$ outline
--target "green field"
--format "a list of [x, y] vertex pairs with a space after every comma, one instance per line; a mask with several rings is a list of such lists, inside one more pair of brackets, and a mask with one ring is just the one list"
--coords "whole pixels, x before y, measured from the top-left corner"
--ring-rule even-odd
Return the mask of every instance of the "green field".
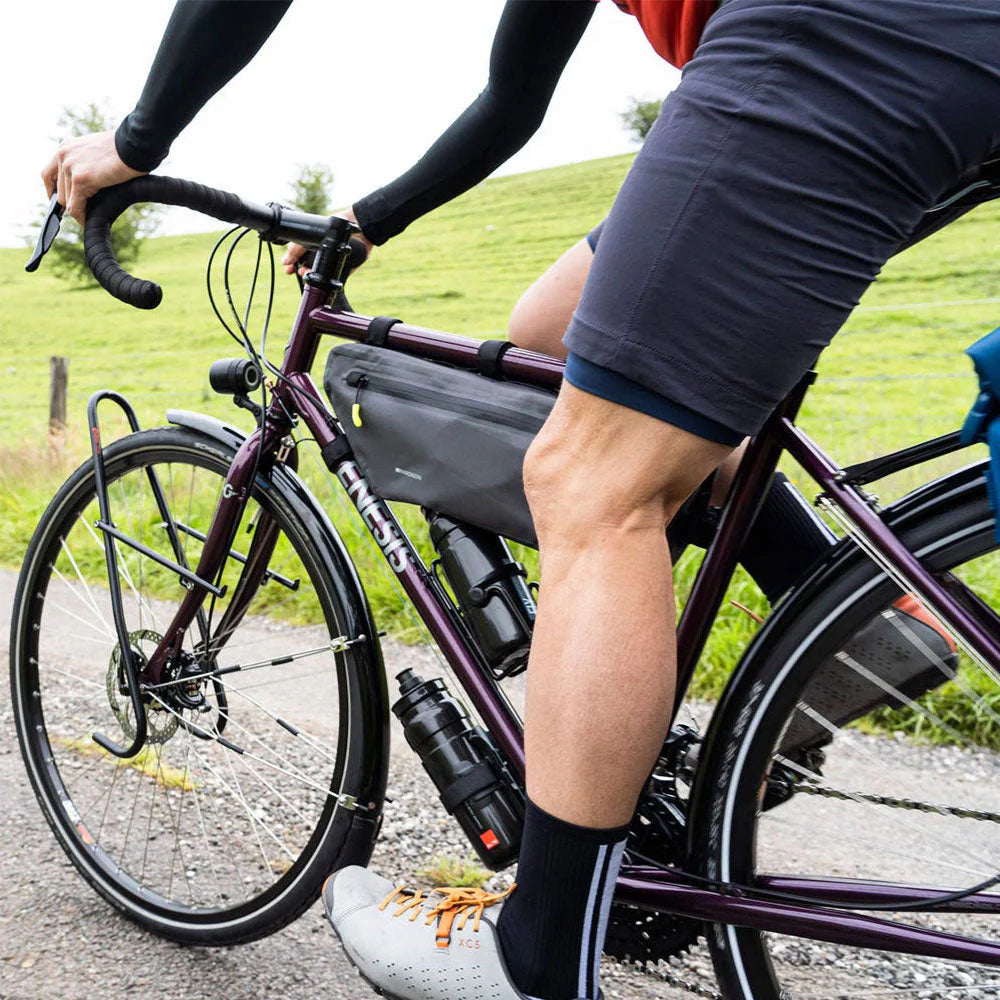
[[[136, 270], [164, 285], [164, 304], [147, 314], [117, 303], [98, 288], [72, 289], [44, 273], [24, 274], [25, 250], [0, 250], [0, 399], [0, 564], [16, 567], [43, 504], [70, 465], [85, 456], [84, 406], [89, 393], [104, 386], [123, 390], [134, 402], [145, 425], [161, 423], [167, 406], [205, 410], [247, 427], [248, 416], [208, 390], [207, 369], [213, 360], [238, 353], [208, 309], [203, 271], [215, 237], [202, 235], [154, 239], [145, 247]], [[801, 421], [843, 464], [956, 428], [972, 400], [975, 384], [963, 349], [996, 325], [1000, 312], [1000, 271], [992, 257], [1000, 230], [1000, 207], [987, 206], [891, 262], [820, 364], [820, 382], [807, 402]], [[392, 314], [423, 326], [476, 335], [502, 336], [510, 309], [528, 283], [605, 214], [632, 158], [621, 156], [489, 181], [419, 223], [373, 258], [350, 284], [351, 301], [358, 312]], [[706, 656], [705, 693], [718, 688], [754, 626], [742, 612], [726, 610]], [[70, 425], [64, 454], [54, 453], [47, 439], [49, 355], [70, 358]], [[400, 631], [412, 621], [358, 539], [346, 526], [381, 625]], [[294, 280], [281, 276], [269, 345], [272, 358], [278, 357], [298, 298]], [[759, 611], [766, 610], [751, 584], [742, 579], [736, 583], [738, 600]], [[933, 471], [925, 469], [885, 486], [882, 497], [905, 491]], [[320, 472], [308, 461], [309, 477], [320, 487]], [[242, 192], [265, 201], [269, 192]], [[347, 516], [331, 497], [339, 519]]]

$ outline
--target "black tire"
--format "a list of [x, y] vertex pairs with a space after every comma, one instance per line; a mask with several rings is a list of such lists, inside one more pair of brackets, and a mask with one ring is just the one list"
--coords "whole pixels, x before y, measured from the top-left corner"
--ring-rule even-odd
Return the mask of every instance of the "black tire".
[[[83, 550], [96, 507], [92, 466], [87, 462], [73, 473], [45, 510], [25, 557], [12, 610], [11, 693], [20, 747], [34, 792], [57, 840], [85, 879], [112, 905], [148, 930], [181, 943], [223, 945], [253, 940], [282, 928], [316, 901], [327, 874], [345, 864], [366, 863], [374, 844], [384, 795], [388, 758], [388, 725], [384, 675], [376, 631], [355, 572], [333, 531], [293, 473], [281, 466], [257, 479], [250, 505], [280, 528], [279, 550], [301, 581], [296, 591], [269, 580], [272, 592], [242, 620], [219, 657], [240, 657], [234, 637], [269, 652], [275, 645], [301, 643], [304, 636], [363, 637], [344, 652], [328, 648], [300, 659], [313, 670], [307, 694], [299, 661], [280, 669], [268, 662], [263, 673], [227, 675], [221, 697], [215, 679], [198, 681], [204, 704], [187, 712], [166, 689], [157, 696], [158, 739], [128, 767], [99, 752], [88, 736], [97, 729], [124, 743], [125, 726], [111, 702], [116, 641], [100, 623], [106, 591], [95, 585], [103, 570], [93, 552], [67, 562], [71, 543]], [[131, 516], [146, 543], [161, 538], [155, 508], [143, 507], [144, 469], [152, 464], [171, 477], [170, 496], [180, 496], [173, 480], [190, 473], [187, 519], [193, 521], [191, 496], [221, 485], [235, 448], [187, 428], [163, 428], [129, 435], [104, 449], [105, 467], [113, 502], [138, 496], [139, 511]], [[177, 579], [133, 554], [126, 596], [139, 622], [168, 621], [178, 599], [161, 600], [164, 590], [184, 595]], [[307, 623], [286, 626], [276, 610], [282, 599], [298, 601]], [[287, 722], [306, 712], [312, 728], [294, 734], [274, 720], [287, 701]], [[215, 737], [222, 731], [247, 753], [233, 754]], [[311, 722], [314, 700], [316, 714], [329, 705], [332, 718]], [[107, 798], [103, 804], [84, 801], [96, 787]], [[60, 627], [80, 633], [79, 642], [57, 634]], [[251, 544], [244, 529], [233, 548]], [[107, 697], [98, 691], [107, 667]]]
[[[830, 850], [829, 869], [807, 873], [878, 878], [896, 862], [890, 838], [900, 837], [899, 853], [911, 849], [905, 837], [926, 835], [899, 831], [891, 816], [883, 832], [876, 823], [849, 825], [837, 802], [796, 794], [787, 802], [776, 801], [770, 784], [793, 715], [808, 698], [809, 683], [857, 633], [901, 596], [901, 590], [846, 541], [828, 568], [815, 574], [800, 596], [759, 635], [726, 692], [708, 735], [694, 797], [690, 847], [704, 875], [714, 880], [752, 886], [759, 873], [778, 870], [795, 875], [800, 858], [821, 853], [841, 835], [845, 842], [886, 839], [885, 857], [878, 862], [871, 846], [858, 846], [856, 864]], [[825, 945], [719, 924], [710, 928], [709, 943], [719, 985], [727, 1000], [775, 1000], [802, 995], [858, 999], [908, 987], [934, 998], [938, 966], [913, 965], [912, 979], [905, 960], [882, 953]], [[907, 545], [935, 570], [971, 568], [995, 559], [994, 519], [980, 478], [970, 477], [963, 487], [942, 495], [941, 503], [905, 521], [900, 530]], [[941, 752], [898, 738], [862, 734], [854, 727], [836, 735], [846, 743], [830, 743], [815, 771], [837, 773], [831, 787], [856, 780], [849, 767], [832, 767], [831, 752], [842, 745], [854, 747], [859, 757], [846, 761], [863, 771], [864, 754], [885, 754], [885, 761]], [[882, 914], [886, 917], [995, 940], [1000, 939], [1000, 917], [939, 916], [937, 925], [929, 914]], [[948, 963], [952, 972], [941, 971], [942, 996], [955, 996], [956, 984], [984, 984], [985, 994], [970, 987], [962, 997], [995, 996], [1000, 978], [999, 970]], [[968, 820], [965, 827], [947, 827], [962, 848], [974, 849], [990, 831]], [[905, 812], [905, 825], [927, 824], [928, 835], [943, 841], [940, 824], [964, 821]], [[792, 849], [783, 855], [782, 838], [774, 833], [781, 823], [806, 826]], [[857, 798], [843, 809], [860, 811], [855, 820], [888, 815], [886, 808]], [[972, 873], [952, 876], [950, 887], [976, 884]], [[948, 875], [923, 879], [930, 886], [949, 886]], [[992, 793], [972, 785], [971, 801]], [[994, 757], [985, 764], [996, 775]]]

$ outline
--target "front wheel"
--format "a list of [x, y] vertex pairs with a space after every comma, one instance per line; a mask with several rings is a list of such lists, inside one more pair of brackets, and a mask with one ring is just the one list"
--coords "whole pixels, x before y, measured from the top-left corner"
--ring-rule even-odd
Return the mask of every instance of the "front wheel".
[[[111, 610], [92, 466], [88, 461], [63, 485], [41, 518], [23, 564], [12, 613], [11, 670], [12, 698], [20, 747], [36, 795], [56, 838], [84, 877], [116, 908], [158, 934], [186, 943], [231, 944], [270, 934], [293, 919], [316, 899], [326, 874], [345, 863], [365, 863], [376, 832], [385, 783], [387, 725], [384, 700], [372, 695], [384, 684], [379, 647], [364, 598], [347, 558], [317, 544], [317, 524], [280, 480], [293, 481], [288, 473], [259, 474], [221, 579], [227, 597], [207, 602], [158, 688], [144, 692], [149, 731], [146, 745], [130, 760], [117, 759], [93, 742], [95, 731], [127, 745], [136, 731]], [[119, 529], [167, 558], [175, 555], [149, 483], [152, 470], [162, 487], [188, 565], [196, 564], [234, 453], [226, 445], [187, 429], [168, 428], [137, 433], [106, 447], [104, 456], [112, 518]], [[185, 591], [177, 576], [134, 548], [118, 544], [119, 575], [133, 655], [143, 659], [155, 649]], [[268, 550], [267, 574], [243, 614], [226, 614], [246, 565], [238, 557]]]
[[[996, 675], [953, 647], [913, 615], [913, 603], [871, 562], [860, 555], [843, 561], [801, 602], [787, 629], [770, 629], [723, 703], [699, 780], [700, 802], [692, 842], [710, 879], [761, 888], [767, 878], [845, 878], [922, 886], [939, 896], [984, 882], [1000, 872], [1000, 688]], [[1000, 997], [1000, 968], [926, 957], [894, 954], [717, 924], [708, 937], [720, 985], [727, 1000], [854, 1000], [900, 997], [980, 999]], [[1000, 563], [986, 491], [977, 485], [905, 529], [905, 543], [935, 570], [949, 569], [992, 608], [1000, 608]], [[1000, 943], [1000, 893], [995, 889], [989, 912], [880, 912], [881, 918]]]

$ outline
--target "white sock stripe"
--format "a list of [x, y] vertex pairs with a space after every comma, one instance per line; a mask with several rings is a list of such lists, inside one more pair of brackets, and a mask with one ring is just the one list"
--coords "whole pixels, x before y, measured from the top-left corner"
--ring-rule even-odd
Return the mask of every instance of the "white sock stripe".
[[587, 978], [590, 966], [588, 951], [588, 947], [592, 925], [595, 901], [600, 887], [601, 874], [605, 857], [608, 849], [607, 845], [602, 845], [598, 851], [589, 891], [580, 946], [580, 955], [578, 977], [578, 995], [582, 998], [587, 997]]
[[624, 840], [613, 847], [606, 878], [602, 887], [599, 905], [599, 913], [597, 931], [592, 959], [592, 970], [595, 995], [599, 977], [600, 963], [604, 941], [606, 936], [615, 884], [620, 867], [625, 847]]

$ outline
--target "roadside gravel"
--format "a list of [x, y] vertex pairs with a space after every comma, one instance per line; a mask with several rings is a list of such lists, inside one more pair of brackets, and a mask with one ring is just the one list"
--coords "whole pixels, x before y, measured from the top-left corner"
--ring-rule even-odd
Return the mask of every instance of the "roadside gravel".
[[[150, 935], [112, 911], [81, 879], [54, 840], [29, 787], [16, 744], [6, 672], [0, 690], [0, 904], [0, 1000], [148, 1000], [170, 997], [186, 1000], [358, 1000], [373, 995], [346, 960], [318, 904], [280, 933], [255, 943], [228, 949], [183, 948]], [[384, 828], [371, 865], [381, 873], [413, 883], [415, 871], [437, 854], [469, 855], [469, 849], [461, 831], [440, 806], [433, 786], [393, 722], [393, 752]], [[626, 970], [610, 969], [603, 982], [607, 998], [677, 1000], [685, 995]], [[389, 678], [408, 666], [434, 675], [436, 661], [427, 650], [386, 642], [384, 648]], [[7, 663], [10, 610], [16, 577], [0, 570], [0, 657]]]
[[[79, 877], [53, 839], [30, 790], [16, 746], [7, 682], [0, 686], [0, 878], [0, 1000], [80, 1000], [94, 998], [140, 1000], [167, 995], [188, 1000], [255, 1000], [261, 998], [345, 1000], [373, 995], [350, 968], [317, 905], [289, 927], [265, 940], [232, 949], [182, 948], [151, 936], [114, 913]], [[1000, 997], [1000, 976], [916, 958], [878, 955], [784, 938], [778, 946], [792, 977], [794, 997], [862, 998], [900, 995], [928, 1000], [976, 1000]], [[899, 741], [877, 741], [882, 765], [870, 763], [872, 742], [857, 734], [857, 756], [843, 775], [831, 769], [830, 780], [877, 794], [886, 779], [893, 790], [910, 785], [919, 797], [1000, 810], [1000, 757], [952, 748], [930, 750]], [[392, 760], [384, 827], [371, 865], [383, 875], [413, 884], [415, 872], [437, 854], [469, 855], [463, 833], [441, 808], [434, 788], [393, 721]], [[795, 828], [797, 800], [776, 812], [765, 839], [777, 870], [809, 870], [811, 852], [834, 872], [840, 859], [830, 846]], [[612, 963], [606, 963], [601, 983], [607, 1000], [680, 1000], [691, 995]], [[386, 641], [384, 649], [391, 691], [395, 674], [407, 667], [432, 677], [440, 671], [430, 651]], [[672, 969], [707, 990], [715, 987], [706, 948], [701, 944]], [[956, 859], [941, 850], [941, 863], [958, 864], [961, 853], [1000, 858], [1000, 833], [981, 823], [982, 841], [958, 846]], [[829, 802], [829, 828], [837, 830], [843, 810], [845, 872], [858, 854], [849, 837], [858, 806]], [[0, 570], [0, 635], [6, 640], [15, 576]], [[903, 855], [917, 856], [913, 836], [904, 823], [890, 831]], [[996, 938], [995, 926], [970, 917], [964, 931]], [[917, 881], [926, 870], [910, 863], [900, 876]], [[705, 722], [707, 707], [695, 705], [696, 722]], [[511, 692], [516, 704], [523, 695], [519, 684]], [[510, 875], [499, 875], [493, 885], [505, 885]]]

